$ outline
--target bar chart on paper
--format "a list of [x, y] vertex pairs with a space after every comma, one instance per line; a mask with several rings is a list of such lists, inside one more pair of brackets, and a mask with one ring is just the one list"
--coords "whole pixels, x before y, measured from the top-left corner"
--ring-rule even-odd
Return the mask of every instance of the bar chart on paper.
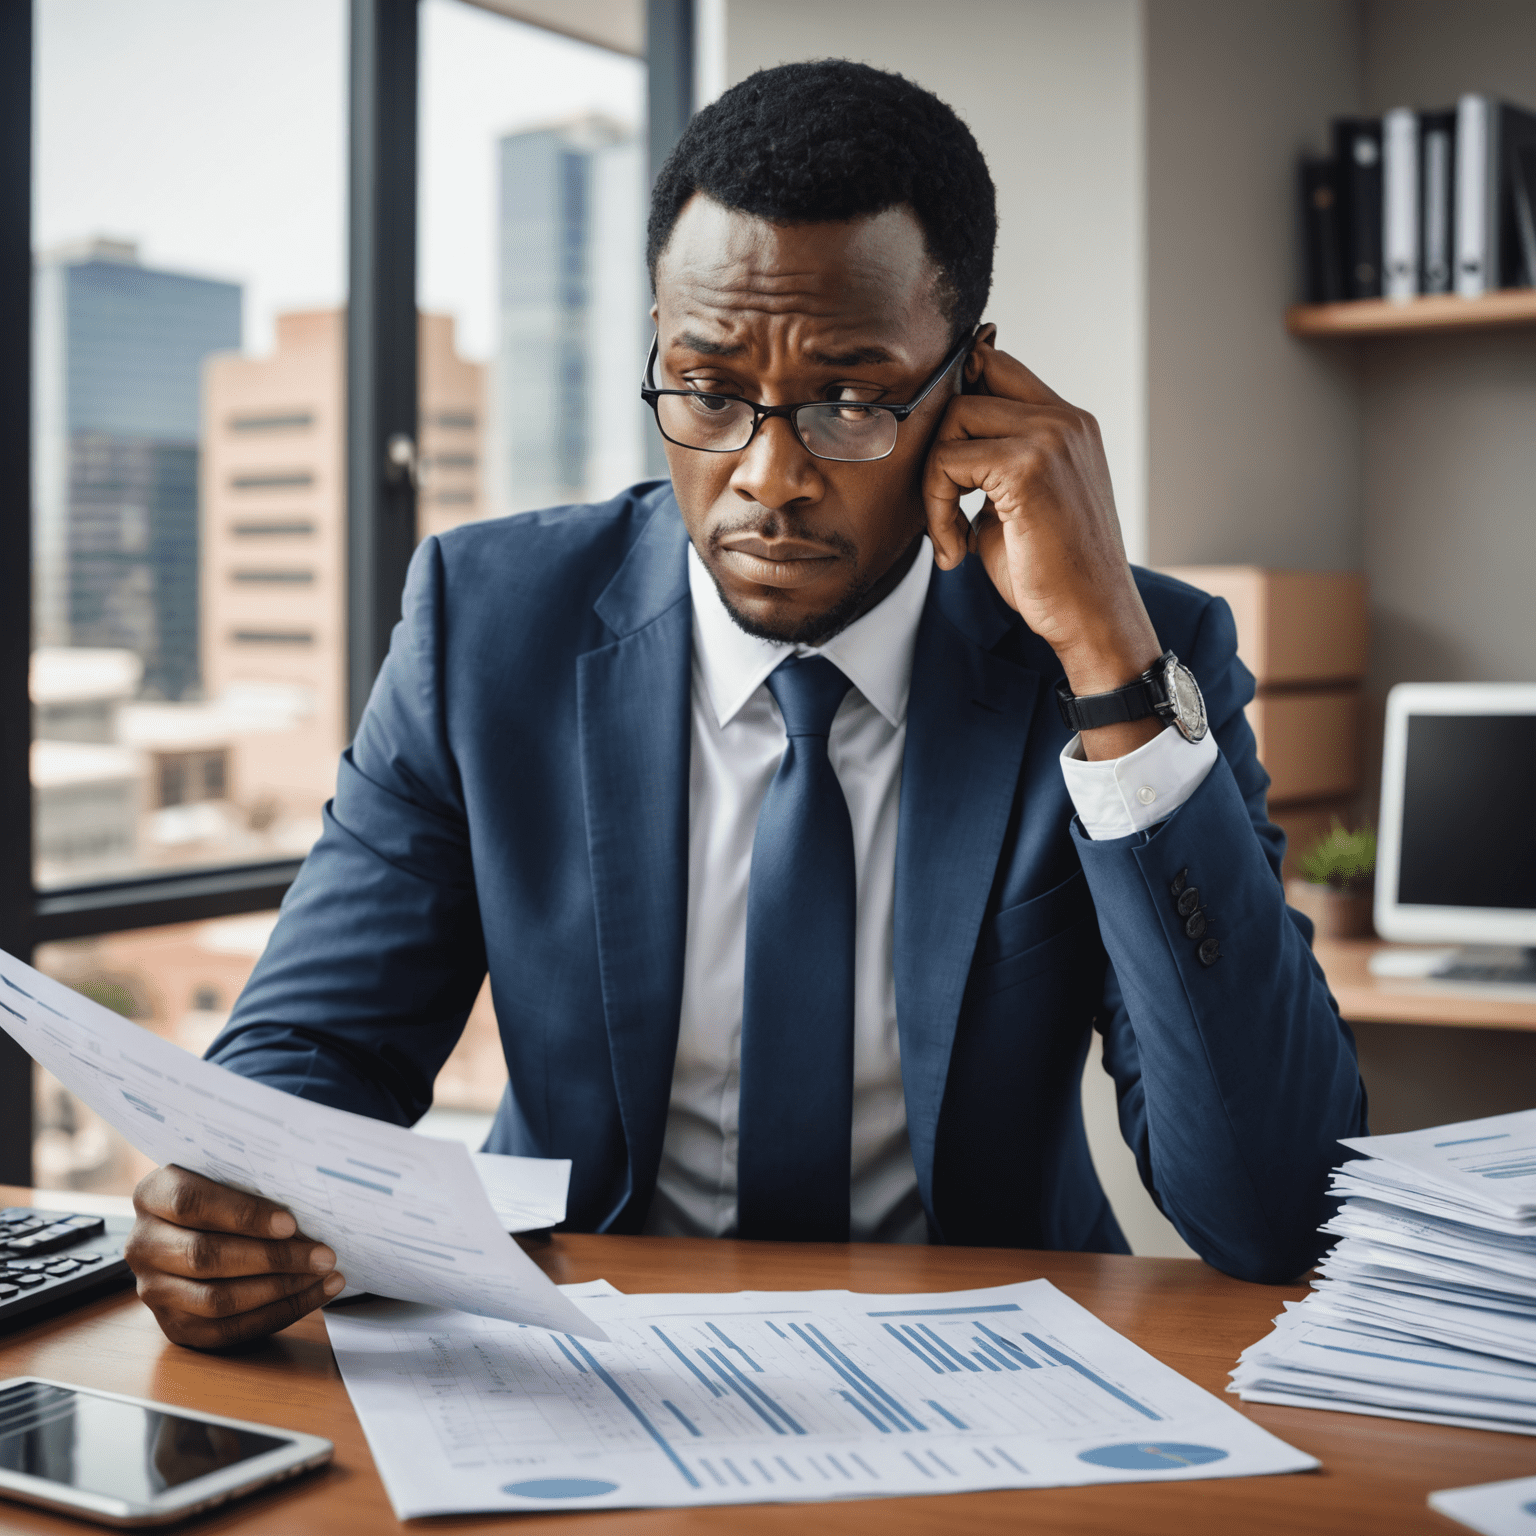
[[419, 1306], [375, 1302], [327, 1315], [333, 1348], [397, 1513], [403, 1518], [471, 1510], [807, 1500], [1302, 1470], [1315, 1464], [1145, 1354], [1042, 1280], [983, 1292], [923, 1297], [871, 1297], [842, 1292], [632, 1297], [576, 1291], [580, 1304], [610, 1335], [609, 1345]]

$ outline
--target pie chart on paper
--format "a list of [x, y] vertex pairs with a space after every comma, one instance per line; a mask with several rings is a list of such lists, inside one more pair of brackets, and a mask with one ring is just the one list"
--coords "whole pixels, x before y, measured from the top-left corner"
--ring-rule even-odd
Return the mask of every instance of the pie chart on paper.
[[556, 1500], [595, 1497], [615, 1491], [619, 1485], [610, 1481], [569, 1477], [551, 1477], [520, 1481], [504, 1485], [502, 1491], [516, 1496]]
[[1126, 1471], [1169, 1471], [1211, 1463], [1225, 1458], [1228, 1454], [1225, 1450], [1204, 1445], [1175, 1442], [1131, 1442], [1104, 1446], [1079, 1453], [1078, 1459], [1092, 1465]]

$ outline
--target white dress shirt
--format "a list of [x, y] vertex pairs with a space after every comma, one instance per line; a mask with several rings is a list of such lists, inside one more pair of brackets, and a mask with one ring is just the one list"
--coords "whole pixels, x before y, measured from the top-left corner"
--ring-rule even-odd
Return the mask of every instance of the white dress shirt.
[[[758, 812], [786, 746], [782, 718], [765, 681], [790, 653], [826, 655], [852, 682], [833, 722], [827, 752], [849, 805], [857, 883], [850, 1233], [854, 1240], [924, 1241], [926, 1232], [908, 1140], [897, 1028], [893, 963], [895, 862], [901, 773], [913, 652], [933, 566], [931, 547], [925, 538], [908, 574], [882, 602], [818, 649], [750, 637], [735, 625], [695, 550], [687, 550], [693, 613], [688, 914], [680, 1027], [658, 1184], [645, 1230], [669, 1235], [730, 1235], [736, 1228], [738, 1121], [748, 881]], [[1087, 763], [1075, 736], [1062, 755], [1068, 788], [1086, 831], [1095, 838], [1125, 836], [1168, 817], [1199, 786], [1217, 753], [1211, 737], [1196, 747], [1170, 728], [1118, 761]]]

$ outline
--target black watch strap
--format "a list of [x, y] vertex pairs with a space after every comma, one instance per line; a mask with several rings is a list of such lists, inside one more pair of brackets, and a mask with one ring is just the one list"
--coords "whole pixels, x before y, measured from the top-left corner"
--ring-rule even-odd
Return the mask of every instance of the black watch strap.
[[1065, 678], [1058, 682], [1056, 689], [1061, 716], [1067, 727], [1075, 732], [1139, 720], [1158, 713], [1168, 700], [1164, 672], [1174, 653], [1165, 651], [1148, 671], [1123, 688], [1100, 694], [1080, 697], [1072, 695]]

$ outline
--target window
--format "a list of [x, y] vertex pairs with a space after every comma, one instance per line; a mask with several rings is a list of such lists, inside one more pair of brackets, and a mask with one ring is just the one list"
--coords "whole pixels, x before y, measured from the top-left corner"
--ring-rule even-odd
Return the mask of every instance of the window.
[[261, 645], [308, 646], [314, 643], [315, 637], [312, 632], [304, 630], [272, 630], [238, 629], [230, 632], [229, 639], [236, 645]]
[[289, 472], [236, 474], [229, 479], [231, 488], [238, 491], [267, 490], [279, 490], [312, 487], [315, 483], [315, 475], [307, 469]]
[[[217, 7], [174, 0], [38, 0], [0, 9], [0, 221], [31, 234], [32, 265], [0, 252], [0, 374], [22, 400], [31, 331], [33, 409], [0, 417], [15, 462], [31, 456], [31, 562], [17, 558], [25, 523], [0, 527], [0, 765], [0, 945], [195, 1050], [208, 1042], [243, 983], [302, 851], [393, 624], [407, 547], [390, 544], [395, 508], [377, 494], [389, 434], [410, 428], [425, 471], [416, 504], [424, 531], [552, 497], [536, 490], [539, 465], [516, 467], [506, 397], [517, 317], [531, 318], [568, 422], [555, 424], [555, 469], [584, 495], [605, 495], [639, 473], [633, 393], [646, 339], [637, 227], [620, 205], [643, 209], [644, 70], [636, 58], [650, 17], [653, 164], [687, 119], [692, 0], [620, 0], [581, 22], [604, 30], [598, 49], [443, 0], [223, 0]], [[127, 1189], [138, 1175], [127, 1149], [43, 1078], [0, 1068], [0, 1179], [28, 1183], [33, 1164], [43, 1185]], [[499, 1097], [504, 1068], [485, 996], [437, 1086], [443, 1111], [484, 1118]], [[555, 265], [511, 262], [499, 243], [534, 238], [537, 217], [501, 217], [549, 198], [561, 196]], [[583, 124], [555, 145], [556, 181], [516, 175], [516, 146], [574, 116]], [[399, 421], [386, 401], [403, 335], [419, 359], [420, 410]], [[420, 299], [393, 276], [418, 270], [401, 210], [421, 217]], [[558, 314], [524, 315], [525, 294], [554, 275]], [[348, 357], [372, 360], [363, 387], [348, 395]], [[373, 61], [350, 83], [347, 59]]]
[[230, 524], [230, 533], [234, 538], [257, 537], [285, 537], [314, 535], [317, 530], [315, 523], [308, 521], [239, 521]]
[[310, 411], [301, 410], [287, 413], [277, 413], [237, 416], [231, 417], [227, 423], [231, 432], [262, 432], [291, 431], [313, 427], [315, 418]]
[[[174, 0], [38, 0], [35, 13], [35, 328], [33, 776], [35, 883], [44, 890], [199, 865], [302, 855], [316, 835], [346, 733], [342, 692], [344, 572], [340, 307], [344, 294], [345, 0], [264, 0], [188, 8]], [[302, 570], [248, 569], [231, 559], [241, 541], [302, 533], [318, 545]]]
[[469, 518], [605, 498], [644, 476], [646, 419], [637, 392], [649, 338], [643, 247], [645, 179], [645, 71], [639, 59], [560, 36], [451, 0], [422, 0], [419, 225], [421, 534], [441, 532]]

